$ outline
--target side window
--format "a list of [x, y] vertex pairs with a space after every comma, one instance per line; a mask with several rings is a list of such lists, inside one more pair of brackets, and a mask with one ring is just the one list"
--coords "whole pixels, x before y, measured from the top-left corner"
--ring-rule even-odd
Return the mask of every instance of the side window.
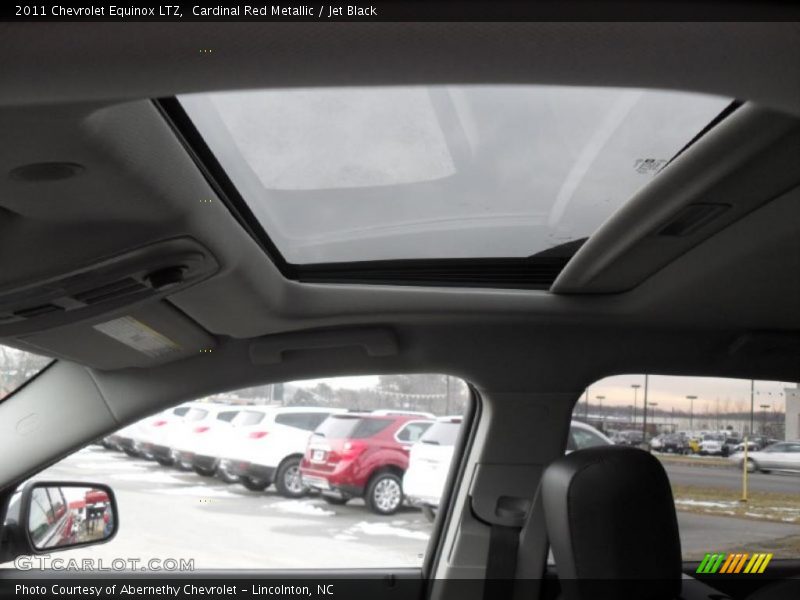
[[[122, 557], [137, 559], [149, 570], [148, 561], [191, 561], [191, 569], [282, 569], [299, 565], [314, 569], [420, 568], [435, 529], [431, 520], [446, 492], [450, 466], [462, 458], [453, 455], [462, 417], [470, 400], [468, 386], [458, 379], [436, 374], [404, 374], [293, 381], [231, 391], [162, 409], [97, 441], [38, 474], [36, 478], [54, 481], [86, 480], [109, 484], [115, 492], [121, 526], [116, 537], [106, 544], [60, 552], [59, 559], [101, 558], [104, 565]], [[46, 539], [67, 523], [56, 514], [82, 504], [91, 515], [102, 514], [105, 502], [87, 503], [85, 498], [49, 498], [41, 488], [37, 514], [39, 535]], [[435, 421], [439, 427], [438, 435], [421, 437]], [[295, 435], [278, 435], [288, 426]]]
[[221, 421], [228, 422], [232, 421], [239, 411], [223, 411], [218, 413], [216, 418]]
[[[610, 377], [592, 384], [580, 397], [573, 410], [573, 421], [579, 420], [609, 436], [617, 444], [636, 446], [652, 452], [662, 464], [670, 481], [677, 514], [684, 560], [701, 561], [707, 554], [736, 552], [773, 554], [772, 561], [800, 558], [800, 465], [800, 385], [794, 382], [746, 380], [710, 377], [644, 375], [637, 374]], [[576, 446], [581, 447], [583, 436], [579, 428], [572, 428]]]
[[419, 440], [423, 433], [430, 427], [431, 423], [427, 422], [413, 422], [408, 424], [398, 431], [396, 436], [399, 441], [413, 443]]
[[354, 439], [362, 439], [371, 437], [379, 433], [384, 430], [392, 424], [392, 420], [385, 418], [366, 418], [360, 420], [350, 436]]
[[245, 427], [259, 424], [264, 420], [265, 414], [259, 411], [249, 410], [245, 410], [238, 413], [232, 420], [232, 424], [238, 427]]
[[192, 407], [185, 413], [184, 418], [187, 421], [200, 421], [206, 418], [208, 411], [204, 409], [200, 408]]
[[310, 430], [308, 415], [304, 413], [284, 413], [275, 416], [275, 423], [299, 429]]
[[305, 429], [312, 431], [319, 427], [324, 420], [328, 417], [330, 413], [307, 413], [307, 425]]

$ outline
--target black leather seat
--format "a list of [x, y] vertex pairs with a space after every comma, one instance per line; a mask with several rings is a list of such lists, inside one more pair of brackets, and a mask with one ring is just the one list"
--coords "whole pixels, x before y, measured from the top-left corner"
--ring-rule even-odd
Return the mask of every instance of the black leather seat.
[[697, 598], [720, 600], [728, 597], [683, 574], [679, 532], [673, 498], [668, 478], [659, 461], [647, 452], [629, 447], [603, 446], [576, 451], [555, 461], [544, 472], [541, 491], [548, 533], [564, 600], [598, 600], [605, 598], [640, 600], [669, 600]]

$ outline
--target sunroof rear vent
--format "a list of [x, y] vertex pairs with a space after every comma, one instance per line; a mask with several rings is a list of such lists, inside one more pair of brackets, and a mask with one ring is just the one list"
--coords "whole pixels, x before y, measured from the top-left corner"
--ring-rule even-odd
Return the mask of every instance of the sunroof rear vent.
[[75, 294], [73, 298], [85, 304], [92, 304], [116, 299], [150, 289], [149, 287], [133, 278], [129, 277], [108, 284]]
[[678, 212], [676, 216], [666, 225], [658, 231], [658, 236], [673, 237], [680, 237], [690, 235], [703, 227], [715, 219], [729, 209], [731, 205], [723, 204], [701, 203], [696, 203], [688, 205]]

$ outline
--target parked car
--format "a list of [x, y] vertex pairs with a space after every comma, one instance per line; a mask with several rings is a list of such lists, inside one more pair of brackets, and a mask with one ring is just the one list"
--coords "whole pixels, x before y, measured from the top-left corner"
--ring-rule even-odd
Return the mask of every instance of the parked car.
[[[232, 420], [241, 412], [242, 408], [228, 405], [207, 405], [202, 407], [193, 407], [185, 417], [186, 421], [173, 429], [170, 444], [174, 461], [179, 467], [187, 470], [191, 469], [203, 476], [212, 476], [216, 474], [220, 458], [216, 451], [218, 445], [213, 443], [216, 438], [225, 434]], [[189, 420], [193, 416], [198, 418]]]
[[136, 450], [141, 456], [156, 461], [165, 466], [171, 466], [176, 462], [172, 447], [176, 434], [176, 430], [188, 421], [194, 421], [201, 420], [209, 403], [199, 402], [189, 402], [169, 410], [143, 421], [142, 425], [134, 434], [133, 443]]
[[279, 494], [292, 498], [301, 497], [309, 491], [303, 483], [299, 471], [299, 465], [307, 446], [310, 434], [331, 415], [344, 412], [344, 410], [318, 407], [249, 407], [232, 420], [231, 426], [219, 440], [224, 447], [214, 452], [221, 456], [220, 465], [221, 477], [238, 477], [243, 485], [253, 491], [261, 491], [274, 483]]
[[[408, 469], [403, 478], [403, 491], [409, 504], [420, 507], [428, 520], [433, 521], [438, 510], [462, 421], [460, 416], [440, 417], [420, 438], [411, 448]], [[567, 442], [567, 454], [575, 450], [602, 445], [613, 445], [612, 440], [593, 427], [580, 421], [571, 421], [570, 432]]]
[[53, 486], [54, 487], [37, 487], [32, 492], [32, 499], [28, 516], [29, 522], [30, 537], [36, 547], [41, 549], [58, 547], [70, 543], [73, 533], [73, 511], [68, 509], [68, 504], [61, 488]]
[[347, 413], [332, 415], [316, 429], [310, 439], [300, 467], [303, 483], [310, 488], [321, 492], [324, 499], [331, 504], [343, 504], [355, 497], [363, 497], [368, 508], [376, 514], [387, 515], [395, 513], [404, 501], [402, 479], [407, 469], [411, 447], [433, 423], [433, 420], [407, 415], [382, 415]]
[[123, 428], [103, 438], [102, 444], [105, 448], [124, 452], [130, 456], [135, 457], [140, 456], [140, 452], [136, 446], [135, 441], [138, 432], [152, 417], [148, 417]]
[[713, 434], [706, 434], [700, 443], [699, 454], [704, 456], [709, 455], [722, 456], [724, 455], [724, 451], [723, 447], [724, 439], [717, 435]]
[[681, 454], [688, 454], [692, 451], [688, 440], [685, 436], [675, 433], [669, 433], [658, 436], [651, 441], [651, 446], [654, 450], [666, 453]]
[[[760, 450], [748, 452], [746, 468], [750, 472], [760, 471], [766, 473], [774, 470], [780, 471], [800, 473], [800, 441], [778, 442]], [[741, 467], [744, 460], [744, 454], [739, 452], [729, 457]]]
[[[761, 447], [757, 441], [752, 440], [748, 440], [746, 444], [747, 446], [748, 452], [756, 451], [761, 449]], [[741, 441], [736, 445], [731, 453], [731, 455], [744, 451], [745, 447], [745, 442]]]
[[619, 445], [637, 446], [643, 443], [644, 440], [642, 431], [636, 430], [626, 430], [615, 432], [616, 434], [613, 439], [613, 443]]
[[409, 466], [403, 477], [403, 491], [409, 504], [420, 507], [430, 522], [434, 519], [440, 503], [462, 422], [462, 416], [449, 416], [437, 419], [411, 448], [409, 455]]
[[737, 437], [729, 436], [723, 440], [723, 446], [722, 450], [725, 457], [729, 456], [734, 453], [739, 445], [743, 443], [741, 439]]
[[611, 439], [595, 428], [587, 424], [580, 421], [573, 420], [570, 424], [570, 428], [569, 437], [567, 441], [567, 454], [573, 451], [596, 446], [609, 445], [615, 444]]

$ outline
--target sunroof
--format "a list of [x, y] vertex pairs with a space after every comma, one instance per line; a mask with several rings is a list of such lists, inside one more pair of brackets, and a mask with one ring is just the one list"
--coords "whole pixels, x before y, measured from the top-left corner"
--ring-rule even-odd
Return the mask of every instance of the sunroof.
[[516, 86], [463, 86], [336, 88], [253, 91], [184, 95], [178, 99], [217, 161], [286, 262], [292, 265], [448, 259], [516, 259], [548, 253], [549, 249], [587, 238], [620, 206], [662, 170], [664, 165], [731, 103], [728, 99], [680, 92], [650, 90], [520, 85]]

